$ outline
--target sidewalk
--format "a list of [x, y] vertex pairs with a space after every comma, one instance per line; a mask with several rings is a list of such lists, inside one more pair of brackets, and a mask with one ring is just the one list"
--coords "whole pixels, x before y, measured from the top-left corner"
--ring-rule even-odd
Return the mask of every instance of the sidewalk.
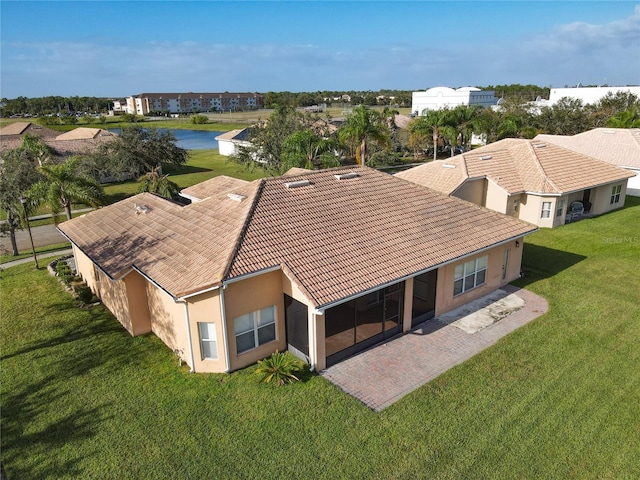
[[[508, 285], [499, 290], [461, 307], [446, 315], [426, 321], [407, 333], [343, 361], [320, 372], [322, 376], [375, 411], [379, 411], [389, 406], [451, 368], [462, 363], [493, 344], [508, 334], [545, 313], [549, 309], [546, 300], [526, 290]], [[493, 324], [486, 318], [493, 317]]]
[[[56, 251], [37, 254], [36, 253], [38, 260], [40, 268], [44, 267], [47, 262], [40, 262], [40, 259], [44, 259], [52, 257], [58, 257], [71, 254], [74, 252], [70, 247], [69, 249], [65, 249]], [[0, 264], [0, 269], [4, 269], [8, 268], [25, 263], [34, 262], [33, 256], [29, 257], [7, 262]]]

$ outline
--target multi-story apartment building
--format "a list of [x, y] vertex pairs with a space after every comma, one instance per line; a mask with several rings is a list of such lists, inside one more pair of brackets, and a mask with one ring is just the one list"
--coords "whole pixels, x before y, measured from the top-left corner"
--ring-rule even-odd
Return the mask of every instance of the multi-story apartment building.
[[141, 93], [127, 98], [127, 109], [128, 113], [144, 115], [150, 112], [175, 113], [190, 113], [246, 109], [256, 109], [264, 107], [264, 96], [257, 93], [193, 93]]

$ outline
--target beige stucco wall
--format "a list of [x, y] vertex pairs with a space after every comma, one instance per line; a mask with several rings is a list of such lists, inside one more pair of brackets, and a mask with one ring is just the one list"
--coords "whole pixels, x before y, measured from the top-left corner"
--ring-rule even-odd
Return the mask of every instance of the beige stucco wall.
[[113, 281], [105, 274], [94, 266], [93, 262], [75, 246], [73, 248], [77, 271], [87, 284], [103, 303], [132, 336], [144, 334], [151, 331], [151, 327], [145, 290], [145, 281], [143, 277], [133, 270], [122, 279]]
[[487, 185], [487, 190], [485, 204], [484, 206], [489, 209], [503, 214], [507, 213], [507, 202], [509, 197], [508, 193], [493, 182], [488, 180]]
[[[236, 370], [252, 364], [259, 360], [268, 356], [276, 350], [283, 351], [286, 347], [286, 341], [282, 273], [278, 270], [228, 284], [224, 292], [226, 317], [226, 325], [228, 336], [230, 363], [230, 371]], [[272, 305], [276, 305], [276, 340], [260, 346], [256, 348], [238, 355], [236, 351], [234, 323], [234, 319], [240, 316]]]
[[[625, 202], [627, 184], [626, 180], [621, 182], [616, 182], [598, 187], [591, 190], [590, 201], [592, 205], [590, 214], [599, 215], [623, 207]], [[613, 185], [621, 185], [620, 201], [613, 205], [610, 203]]]
[[146, 282], [146, 291], [151, 321], [152, 331], [157, 336], [172, 350], [181, 350], [183, 358], [187, 359], [188, 351], [188, 346], [186, 328], [184, 305], [180, 303], [175, 302], [173, 298], [150, 282]]
[[[193, 367], [195, 372], [212, 373], [224, 372], [228, 369], [225, 361], [224, 342], [224, 337], [222, 325], [220, 294], [220, 290], [215, 290], [187, 299], [188, 312], [193, 351], [194, 363]], [[215, 323], [217, 351], [217, 359], [203, 359], [202, 355], [198, 323]], [[185, 358], [186, 363], [190, 365], [190, 359]]]
[[[476, 255], [467, 257], [459, 262], [453, 263], [440, 268], [438, 274], [436, 293], [436, 308], [435, 315], [439, 316], [446, 312], [489, 293], [502, 286], [518, 278], [520, 271], [523, 246], [523, 238], [518, 238], [519, 245], [517, 248], [514, 241], [507, 244], [498, 246]], [[461, 263], [484, 256], [488, 255], [485, 284], [454, 297], [453, 293], [455, 272], [455, 267]], [[502, 270], [505, 249], [509, 249], [509, 258], [506, 278], [502, 280]]]
[[483, 178], [481, 179], [469, 180], [462, 184], [452, 195], [456, 197], [473, 203], [480, 206], [484, 206], [487, 192], [487, 180]]
[[[531, 194], [523, 194], [520, 209], [520, 219], [539, 226], [539, 227], [552, 228], [556, 222], [555, 212], [557, 197], [547, 196], [542, 196]], [[551, 208], [550, 215], [547, 219], [541, 217], [543, 202], [551, 202]], [[564, 224], [564, 215], [562, 218]]]

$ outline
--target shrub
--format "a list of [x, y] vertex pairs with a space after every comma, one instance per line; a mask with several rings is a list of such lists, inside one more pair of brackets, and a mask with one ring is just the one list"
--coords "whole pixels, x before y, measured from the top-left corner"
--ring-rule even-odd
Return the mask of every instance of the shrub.
[[86, 304], [91, 303], [93, 296], [91, 289], [85, 284], [81, 284], [74, 287], [74, 291], [77, 297], [82, 303]]
[[208, 123], [208, 117], [204, 115], [193, 115], [191, 118], [191, 123], [196, 124], [204, 124]]
[[300, 379], [294, 374], [301, 371], [301, 365], [299, 360], [286, 352], [279, 352], [276, 350], [271, 356], [257, 362], [259, 366], [255, 373], [264, 375], [262, 381], [268, 383], [274, 379], [277, 386], [281, 386], [287, 383], [292, 383]]

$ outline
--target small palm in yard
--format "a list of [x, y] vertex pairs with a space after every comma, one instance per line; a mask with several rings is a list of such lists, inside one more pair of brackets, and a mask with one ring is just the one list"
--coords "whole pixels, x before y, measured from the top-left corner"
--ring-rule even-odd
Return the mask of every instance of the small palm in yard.
[[168, 178], [168, 175], [162, 175], [160, 165], [138, 179], [139, 184], [140, 182], [139, 192], [147, 192], [154, 193], [166, 198], [170, 199], [180, 191], [180, 187]]
[[259, 366], [256, 370], [256, 374], [262, 374], [264, 382], [268, 383], [275, 380], [277, 386], [281, 386], [287, 383], [292, 383], [300, 379], [294, 374], [301, 371], [301, 366], [299, 361], [286, 352], [279, 352], [276, 350], [271, 356], [257, 362]]
[[73, 202], [81, 203], [96, 207], [102, 205], [104, 200], [104, 194], [102, 188], [94, 179], [79, 172], [78, 167], [80, 159], [76, 157], [72, 157], [62, 164], [47, 164], [37, 167], [38, 171], [44, 176], [44, 180], [40, 181], [31, 187], [27, 194], [33, 204], [38, 205], [44, 203], [48, 204], [54, 217], [63, 209], [69, 221], [72, 217], [71, 206]]

